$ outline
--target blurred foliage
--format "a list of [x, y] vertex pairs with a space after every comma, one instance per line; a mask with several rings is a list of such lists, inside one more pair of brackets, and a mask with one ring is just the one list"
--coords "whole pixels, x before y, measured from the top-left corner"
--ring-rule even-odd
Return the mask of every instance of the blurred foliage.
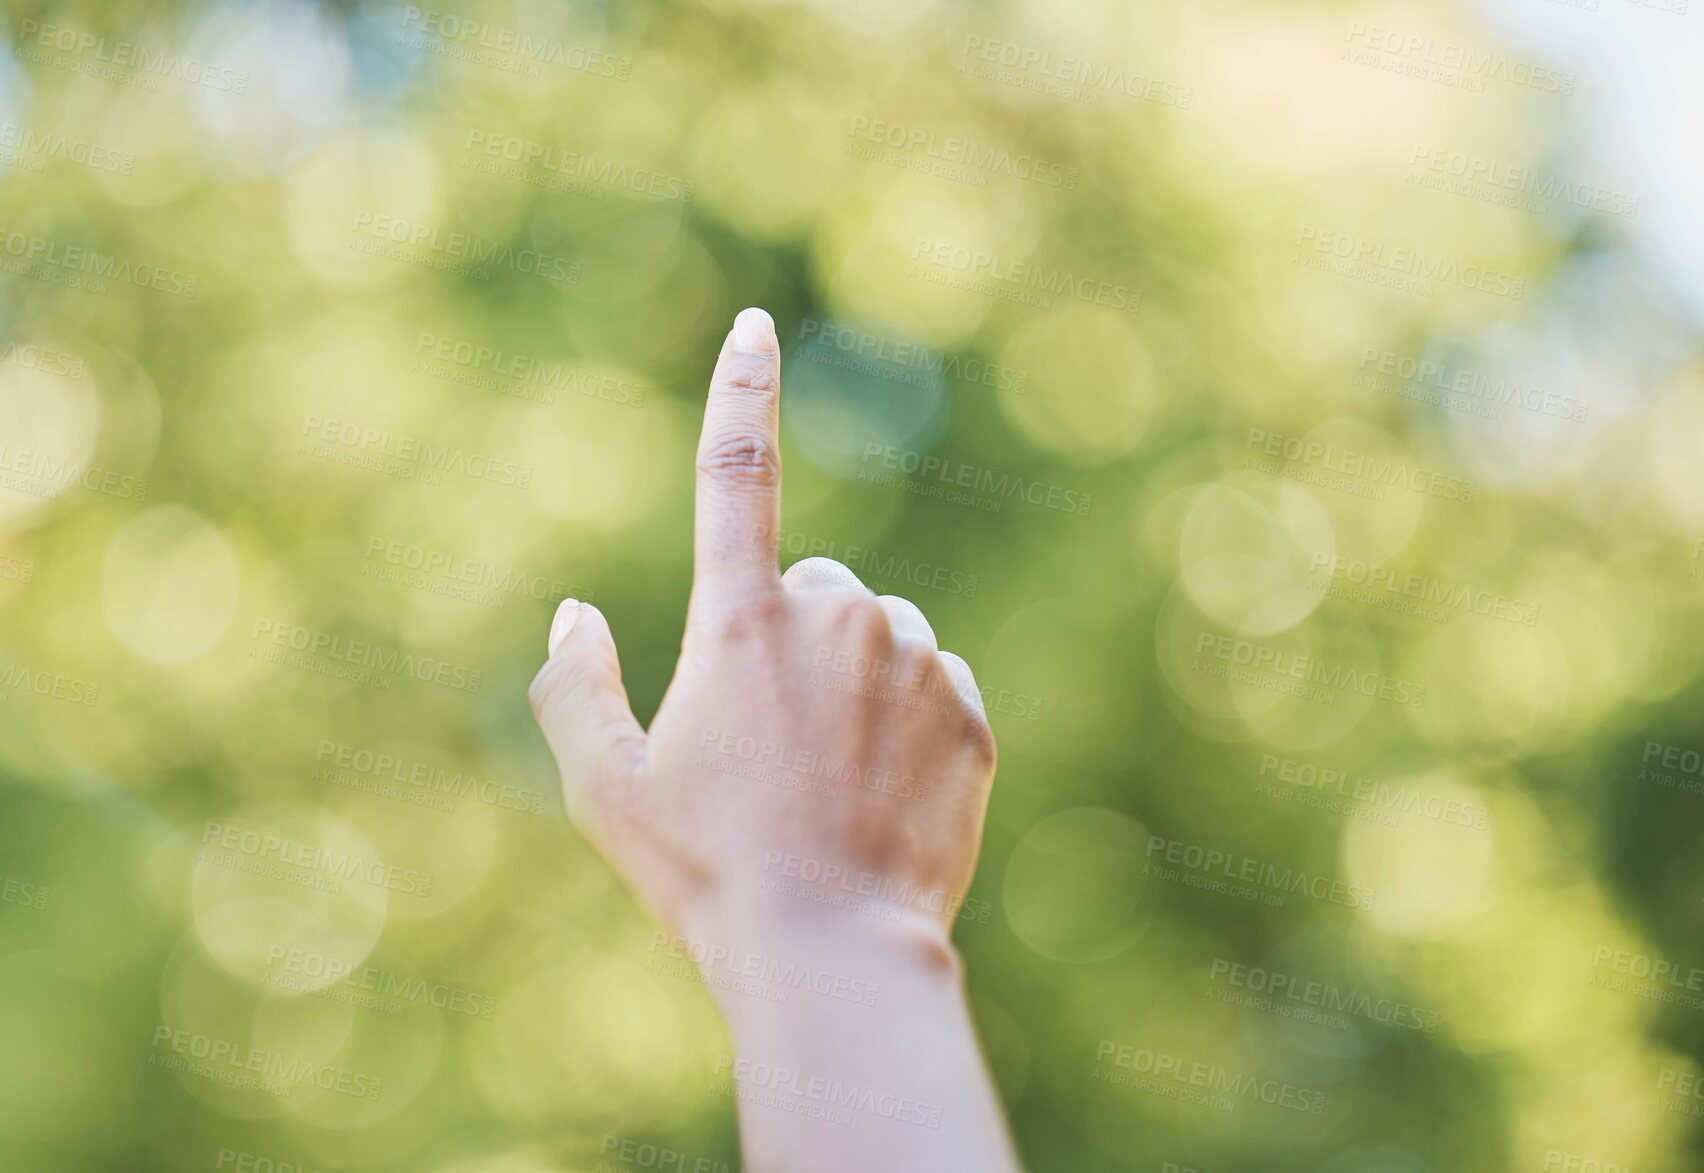
[[[1531, 63], [1471, 13], [1350, 5], [857, 3], [113, 4], [7, 2], [0, 113], [0, 1168], [24, 1171], [300, 1169], [479, 1173], [738, 1166], [731, 1102], [713, 1088], [722, 1027], [619, 885], [561, 818], [552, 765], [524, 700], [556, 599], [575, 593], [609, 614], [642, 720], [671, 676], [689, 581], [692, 451], [710, 359], [740, 306], [769, 307], [785, 346], [785, 560], [823, 552], [917, 603], [980, 675], [1001, 743], [1001, 769], [961, 947], [986, 1049], [1030, 1168], [1448, 1172], [1699, 1168], [1703, 729], [1704, 421], [1696, 324], [1668, 258], [1697, 226], [1696, 190], [1635, 162], [1646, 134], [1582, 61], [1570, 96], [1530, 69], [1414, 76], [1451, 45]], [[1678, 36], [1686, 18], [1607, 0], [1603, 12], [1530, 2], [1524, 19], [1597, 41]], [[1159, 1060], [1318, 1095], [1319, 1113], [1172, 1081], [1130, 1083]], [[1392, 51], [1368, 25], [1424, 36], [1422, 50]], [[362, 860], [360, 875], [329, 881], [328, 858]]]

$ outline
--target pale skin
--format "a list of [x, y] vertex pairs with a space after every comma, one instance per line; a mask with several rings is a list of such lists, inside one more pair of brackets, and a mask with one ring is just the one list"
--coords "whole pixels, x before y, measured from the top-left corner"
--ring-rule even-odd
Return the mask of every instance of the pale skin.
[[[761, 309], [742, 311], [721, 350], [711, 381], [697, 460], [694, 574], [682, 651], [673, 680], [648, 731], [630, 711], [611, 630], [595, 607], [565, 600], [551, 625], [547, 661], [529, 689], [534, 712], [557, 760], [569, 815], [668, 931], [666, 947], [694, 960], [733, 1037], [733, 1050], [707, 1075], [737, 1096], [746, 1169], [752, 1173], [934, 1173], [945, 1170], [1016, 1171], [1018, 1164], [972, 1030], [959, 958], [949, 939], [974, 869], [995, 763], [994, 743], [970, 667], [938, 644], [920, 609], [898, 596], [877, 596], [837, 561], [810, 558], [778, 573], [780, 369], [775, 326]], [[785, 1000], [751, 992], [763, 980]], [[776, 973], [812, 975], [803, 985]]]

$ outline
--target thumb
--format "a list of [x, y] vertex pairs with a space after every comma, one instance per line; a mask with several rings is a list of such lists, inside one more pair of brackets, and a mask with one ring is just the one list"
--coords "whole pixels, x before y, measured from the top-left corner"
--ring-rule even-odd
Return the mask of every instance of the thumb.
[[560, 767], [566, 806], [576, 821], [583, 818], [594, 790], [636, 777], [644, 765], [646, 734], [633, 715], [622, 680], [617, 651], [606, 619], [593, 606], [564, 598], [554, 618], [549, 639], [549, 657], [528, 689], [532, 709]]

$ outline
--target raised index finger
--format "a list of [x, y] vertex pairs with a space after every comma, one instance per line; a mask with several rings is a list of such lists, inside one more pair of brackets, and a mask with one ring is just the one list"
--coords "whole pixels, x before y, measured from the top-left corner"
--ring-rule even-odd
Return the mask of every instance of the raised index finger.
[[710, 385], [697, 458], [694, 600], [714, 605], [750, 592], [778, 588], [777, 541], [781, 468], [778, 442], [779, 346], [772, 318], [760, 308], [747, 308], [739, 314], [721, 350]]

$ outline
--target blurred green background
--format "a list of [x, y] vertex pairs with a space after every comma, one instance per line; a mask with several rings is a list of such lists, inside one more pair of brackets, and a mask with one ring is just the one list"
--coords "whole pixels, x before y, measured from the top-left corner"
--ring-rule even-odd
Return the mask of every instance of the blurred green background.
[[[693, 449], [710, 361], [739, 307], [770, 308], [784, 345], [784, 561], [823, 553], [917, 603], [980, 675], [1002, 752], [982, 858], [957, 934], [987, 1054], [1030, 1169], [1443, 1173], [1702, 1169], [1704, 690], [1704, 383], [1699, 362], [1698, 23], [1672, 4], [1125, 4], [903, 0], [679, 4], [5, 3], [0, 115], [0, 1167], [10, 1172], [371, 1170], [518, 1173], [738, 1168], [732, 1104], [712, 1078], [727, 1041], [703, 991], [561, 815], [553, 766], [524, 700], [556, 600], [573, 593], [609, 615], [642, 721], [670, 679], [688, 593]], [[1206, 1069], [1214, 1094], [1165, 1073]]]

